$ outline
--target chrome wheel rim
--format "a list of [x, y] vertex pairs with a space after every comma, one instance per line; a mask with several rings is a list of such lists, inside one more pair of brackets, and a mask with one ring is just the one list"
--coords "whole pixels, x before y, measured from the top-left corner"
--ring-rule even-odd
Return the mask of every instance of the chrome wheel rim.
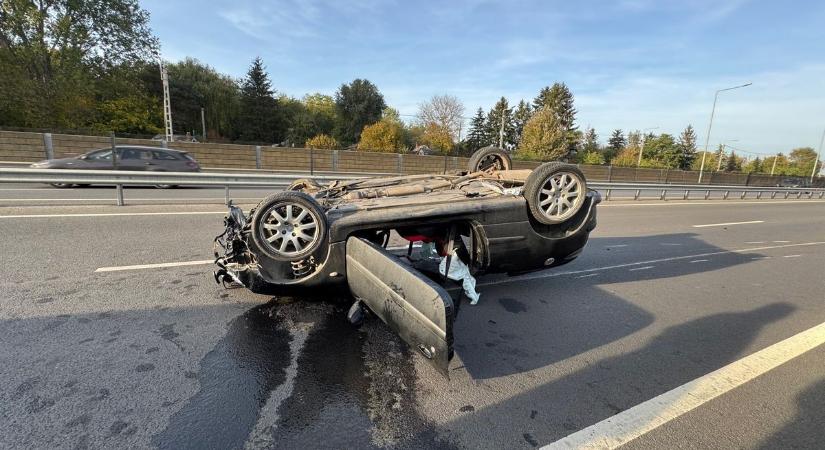
[[273, 252], [281, 256], [290, 257], [300, 256], [310, 251], [318, 237], [319, 229], [319, 219], [313, 211], [298, 204], [292, 203], [275, 204], [265, 212], [261, 225], [262, 236]]
[[551, 177], [542, 187], [538, 194], [539, 208], [544, 215], [549, 218], [559, 222], [566, 220], [575, 214], [583, 200], [585, 195], [581, 178], [576, 174], [568, 172], [559, 172]]

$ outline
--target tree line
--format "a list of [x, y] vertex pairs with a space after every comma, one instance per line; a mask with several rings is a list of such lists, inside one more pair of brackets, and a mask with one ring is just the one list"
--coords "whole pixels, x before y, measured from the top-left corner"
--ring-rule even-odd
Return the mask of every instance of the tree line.
[[[169, 77], [173, 124], [176, 134], [192, 133], [200, 139], [322, 148], [352, 148], [382, 152], [425, 151], [441, 154], [468, 155], [482, 146], [497, 145], [513, 152], [517, 158], [540, 160], [568, 159], [579, 163], [698, 170], [703, 154], [697, 151], [695, 130], [689, 124], [679, 136], [613, 130], [604, 146], [593, 128], [578, 129], [573, 92], [562, 82], [542, 88], [533, 99], [512, 104], [503, 96], [486, 111], [479, 107], [471, 118], [464, 117], [465, 107], [457, 97], [439, 94], [421, 103], [412, 118], [404, 120], [398, 110], [388, 106], [378, 87], [365, 78], [343, 83], [333, 95], [314, 93], [296, 98], [276, 90], [260, 57], [253, 59], [245, 76], [236, 80], [193, 58], [166, 64]], [[6, 127], [76, 129], [144, 135], [163, 132], [162, 93], [158, 62], [159, 42], [149, 29], [149, 16], [136, 0], [57, 0], [46, 2], [7, 0], [0, 3], [0, 126]], [[745, 171], [795, 175], [810, 174], [816, 156], [811, 148], [795, 149], [786, 155], [746, 160], [723, 146], [705, 156], [705, 170]], [[202, 119], [206, 126], [206, 136], [201, 136]]]

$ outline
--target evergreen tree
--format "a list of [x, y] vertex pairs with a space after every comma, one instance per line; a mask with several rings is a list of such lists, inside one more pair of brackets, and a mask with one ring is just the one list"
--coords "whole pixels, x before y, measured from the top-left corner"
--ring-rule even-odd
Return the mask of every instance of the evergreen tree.
[[532, 111], [529, 103], [528, 103], [521, 99], [515, 110], [513, 119], [515, 131], [515, 141], [516, 143], [520, 142], [523, 132], [524, 127], [532, 115]]
[[474, 116], [471, 120], [469, 132], [465, 141], [468, 151], [472, 152], [491, 143], [487, 131], [485, 120], [485, 115], [483, 109], [479, 107]]
[[615, 129], [608, 140], [608, 144], [604, 151], [605, 158], [608, 162], [611, 160], [623, 150], [627, 144], [627, 141], [621, 129]]
[[239, 119], [237, 127], [239, 140], [253, 142], [277, 143], [284, 137], [277, 106], [277, 102], [273, 95], [273, 91], [262, 61], [260, 57], [256, 57], [241, 84], [241, 95]]
[[500, 135], [503, 127], [503, 149], [512, 150], [517, 144], [515, 131], [515, 127], [513, 121], [513, 110], [509, 106], [507, 99], [502, 96], [499, 100], [487, 114], [486, 123], [486, 130], [492, 144], [498, 146], [500, 141]]
[[523, 137], [518, 148], [518, 154], [521, 158], [536, 160], [558, 160], [566, 157], [569, 153], [566, 131], [560, 122], [558, 117], [549, 107], [545, 107], [535, 113], [525, 126]]
[[386, 106], [383, 96], [375, 85], [364, 79], [357, 79], [348, 84], [343, 84], [336, 93], [335, 98], [337, 116], [336, 137], [344, 145], [350, 145], [356, 142], [365, 126], [379, 121], [382, 116], [382, 112]]
[[681, 151], [681, 155], [679, 163], [679, 168], [683, 170], [689, 170], [696, 156], [696, 135], [693, 127], [689, 124], [684, 130], [679, 137], [678, 145]]
[[591, 128], [587, 128], [584, 134], [581, 149], [583, 153], [600, 152], [600, 147], [598, 141], [598, 136], [594, 128], [590, 127]]
[[732, 150], [730, 155], [727, 159], [725, 163], [725, 172], [734, 172], [738, 170], [739, 168], [737, 162], [737, 158], [734, 151]]
[[577, 128], [575, 125], [575, 117], [577, 112], [574, 106], [574, 96], [567, 86], [563, 83], [556, 82], [550, 87], [543, 88], [534, 100], [534, 109], [538, 110], [544, 107], [549, 107], [556, 115], [558, 119], [558, 123], [567, 131], [568, 137], [568, 149], [571, 151], [576, 149], [577, 139], [575, 132]]

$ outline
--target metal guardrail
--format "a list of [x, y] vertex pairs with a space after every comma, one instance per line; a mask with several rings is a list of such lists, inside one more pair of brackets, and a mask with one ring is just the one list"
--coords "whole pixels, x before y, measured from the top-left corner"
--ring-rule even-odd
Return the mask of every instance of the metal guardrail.
[[727, 200], [731, 193], [738, 193], [740, 199], [745, 199], [748, 194], [756, 194], [755, 199], [761, 199], [765, 193], [770, 193], [770, 199], [775, 199], [777, 195], [782, 194], [786, 200], [793, 194], [798, 199], [804, 196], [810, 199], [816, 196], [821, 199], [825, 196], [825, 188], [787, 187], [762, 187], [727, 185], [695, 185], [633, 183], [613, 183], [589, 182], [588, 186], [604, 193], [604, 201], [609, 201], [614, 191], [633, 191], [633, 200], [638, 200], [641, 196], [642, 191], [659, 191], [658, 200], [667, 200], [668, 192], [681, 192], [681, 200], [689, 200], [691, 192], [703, 192], [705, 200], [709, 199], [712, 193], [722, 193], [722, 199]]
[[[319, 173], [311, 174], [298, 172], [261, 174], [257, 173], [212, 173], [198, 172], [190, 173], [135, 171], [44, 169], [23, 168], [0, 168], [0, 183], [41, 183], [92, 184], [115, 185], [117, 189], [117, 205], [123, 205], [123, 185], [221, 186], [225, 188], [225, 200], [229, 202], [230, 187], [281, 187], [286, 186], [298, 178], [311, 178], [322, 183], [337, 180], [357, 179], [371, 176], [394, 175], [398, 174], [364, 173]], [[638, 201], [643, 191], [658, 191], [658, 200], [668, 200], [668, 192], [680, 192], [683, 200], [690, 199], [690, 192], [704, 192], [704, 199], [709, 199], [712, 193], [722, 193], [722, 199], [728, 199], [731, 192], [738, 193], [742, 200], [749, 194], [756, 194], [755, 198], [760, 199], [768, 192], [772, 200], [782, 193], [785, 199], [793, 195], [797, 198], [825, 197], [825, 188], [781, 187], [725, 186], [715, 185], [594, 182], [589, 182], [588, 186], [603, 193], [605, 201], [609, 201], [615, 191], [629, 191], [634, 193], [633, 199]]]

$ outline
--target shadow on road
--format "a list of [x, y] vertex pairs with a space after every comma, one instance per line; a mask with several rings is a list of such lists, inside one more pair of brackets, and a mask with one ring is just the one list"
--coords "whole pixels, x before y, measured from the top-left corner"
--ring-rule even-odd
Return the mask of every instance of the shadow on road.
[[[659, 264], [654, 270], [630, 271], [634, 266], [601, 271], [598, 276], [579, 278], [590, 273], [537, 278], [481, 287], [482, 299], [477, 307], [464, 306], [455, 326], [456, 351], [467, 370], [474, 379], [487, 379], [519, 373], [546, 366], [609, 343], [640, 330], [653, 322], [654, 318], [650, 313], [612, 293], [604, 287], [612, 284], [642, 281], [656, 282], [668, 278], [723, 269], [752, 261], [754, 254], [727, 253], [709, 257], [701, 263], [680, 262]], [[690, 254], [719, 252], [723, 250], [698, 240], [693, 233], [628, 238], [592, 239], [582, 257], [587, 268]], [[625, 260], [609, 259], [598, 261], [599, 255], [586, 256], [603, 250], [618, 242], [633, 249], [633, 258]], [[670, 249], [665, 255], [661, 242], [681, 245], [681, 254]], [[576, 269], [573, 263], [547, 272], [547, 275]]]
[[[469, 429], [480, 443], [490, 441], [508, 448], [514, 448], [552, 442], [719, 368], [737, 359], [764, 327], [789, 315], [795, 308], [788, 303], [775, 303], [744, 312], [715, 314], [668, 328], [650, 340], [643, 348], [597, 361], [578, 371], [520, 394], [505, 401], [464, 416], [446, 425], [447, 429], [462, 433]], [[818, 402], [805, 403], [812, 408], [819, 407]]]
[[825, 430], [823, 426], [825, 418], [825, 377], [799, 394], [796, 399], [798, 407], [797, 413], [791, 422], [787, 424], [780, 430], [760, 444], [760, 448], [765, 450], [783, 448], [805, 448], [809, 449], [822, 448], [825, 437]]

